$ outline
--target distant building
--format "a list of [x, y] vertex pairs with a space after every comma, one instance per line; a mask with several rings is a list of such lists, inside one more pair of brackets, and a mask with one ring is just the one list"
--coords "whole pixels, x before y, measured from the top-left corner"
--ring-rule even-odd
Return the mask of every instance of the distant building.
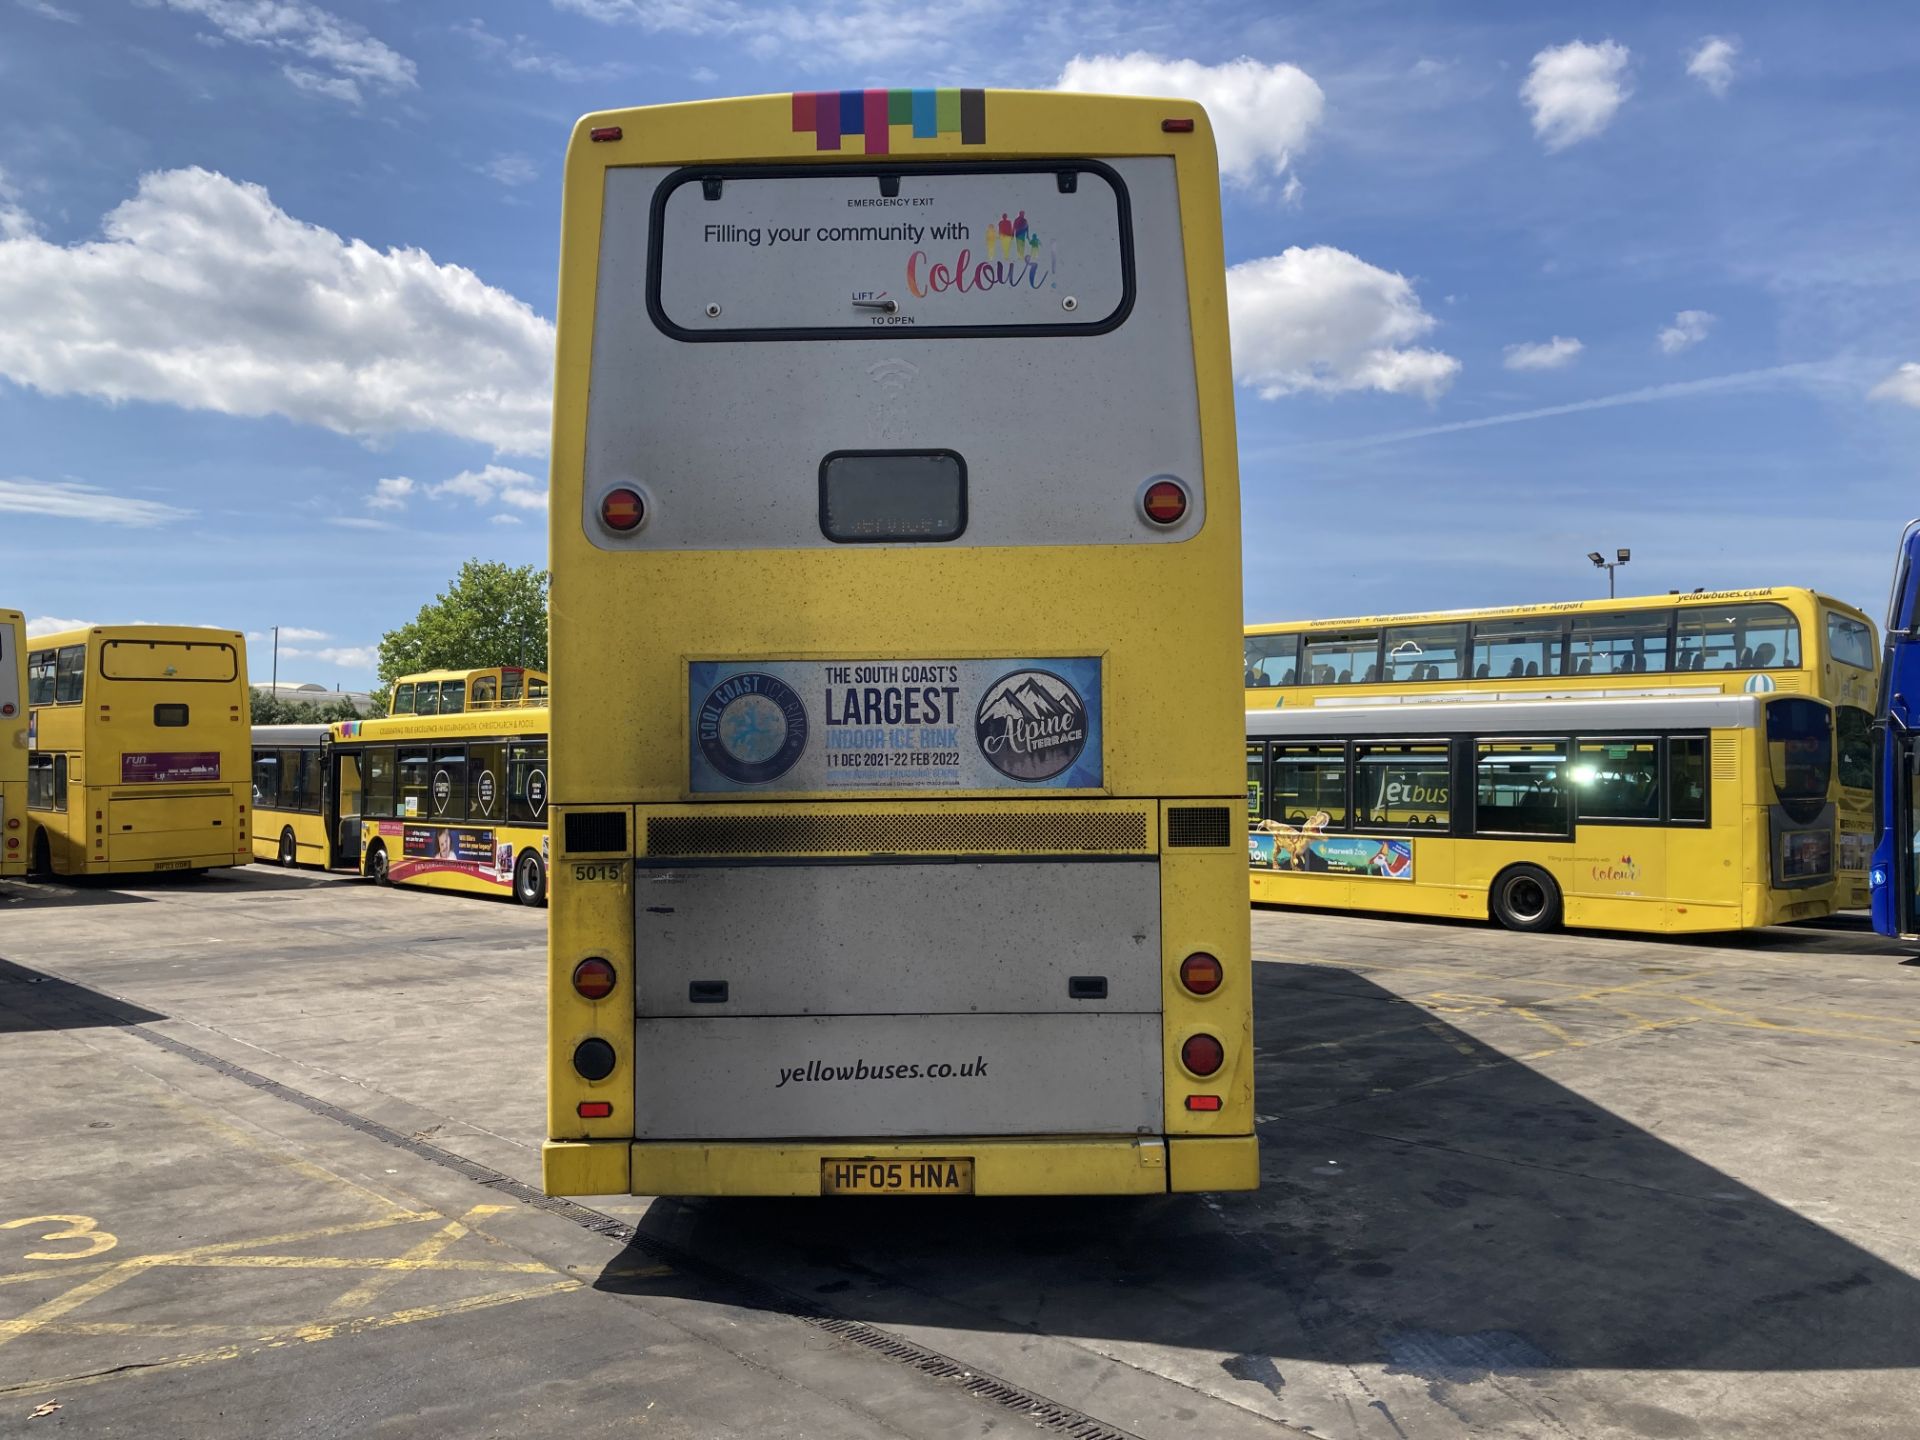
[[342, 700], [350, 702], [358, 713], [367, 714], [373, 709], [370, 693], [330, 689], [320, 684], [283, 681], [276, 684], [258, 683], [251, 687], [257, 693], [270, 696], [284, 703], [322, 706]]

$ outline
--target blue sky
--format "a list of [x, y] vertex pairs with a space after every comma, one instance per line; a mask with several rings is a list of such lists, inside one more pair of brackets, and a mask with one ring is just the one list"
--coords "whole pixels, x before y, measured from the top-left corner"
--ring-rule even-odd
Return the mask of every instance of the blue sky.
[[1206, 101], [1221, 135], [1245, 502], [1248, 617], [1262, 620], [1604, 594], [1585, 552], [1631, 546], [1622, 590], [1812, 583], [1879, 614], [1897, 526], [1920, 509], [1920, 247], [1914, 241], [1920, 34], [1903, 4], [1089, 4], [1068, 13], [1008, 0], [953, 7], [621, 0], [446, 4], [364, 0], [0, 0], [0, 600], [42, 618], [199, 622], [282, 635], [281, 678], [363, 686], [380, 633], [412, 615], [467, 557], [544, 558], [545, 425], [562, 151], [572, 119], [591, 108], [796, 89], [934, 83], [1182, 91]]

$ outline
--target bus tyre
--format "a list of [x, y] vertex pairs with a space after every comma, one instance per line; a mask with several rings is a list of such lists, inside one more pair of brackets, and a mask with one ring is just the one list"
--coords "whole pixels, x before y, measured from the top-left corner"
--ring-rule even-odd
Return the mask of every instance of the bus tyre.
[[385, 886], [391, 884], [388, 856], [384, 845], [376, 843], [368, 851], [365, 866], [366, 875], [378, 885]]
[[1561, 913], [1561, 897], [1555, 882], [1547, 872], [1537, 866], [1521, 864], [1505, 870], [1495, 879], [1490, 896], [1490, 908], [1495, 919], [1505, 928], [1520, 932], [1544, 932], [1558, 927]]
[[519, 903], [532, 907], [543, 906], [546, 902], [546, 885], [543, 865], [537, 854], [529, 852], [522, 855], [515, 867], [514, 894]]
[[297, 843], [293, 831], [288, 827], [283, 830], [279, 842], [277, 862], [282, 868], [294, 868], [297, 863]]

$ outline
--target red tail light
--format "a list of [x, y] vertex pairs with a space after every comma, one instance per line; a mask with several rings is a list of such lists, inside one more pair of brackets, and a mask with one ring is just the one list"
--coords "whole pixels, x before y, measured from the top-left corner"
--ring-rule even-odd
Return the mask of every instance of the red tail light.
[[577, 1106], [577, 1115], [582, 1118], [608, 1118], [612, 1112], [612, 1102], [600, 1101], [582, 1101]]
[[1213, 1095], [1189, 1095], [1185, 1102], [1186, 1109], [1193, 1112], [1219, 1112], [1222, 1108], [1221, 1096]]
[[1223, 969], [1216, 957], [1203, 951], [1189, 955], [1181, 964], [1179, 974], [1182, 985], [1190, 992], [1196, 995], [1208, 995], [1218, 990], [1223, 978]]
[[1162, 130], [1166, 133], [1193, 133], [1195, 129], [1195, 120], [1190, 117], [1169, 117], [1162, 120]]
[[1224, 1048], [1215, 1037], [1205, 1034], [1197, 1034], [1187, 1039], [1182, 1046], [1181, 1059], [1184, 1066], [1193, 1074], [1202, 1078], [1211, 1076], [1219, 1070], [1224, 1062]]
[[618, 126], [593, 127], [589, 132], [590, 142], [599, 143], [622, 140], [623, 136], [622, 127]]
[[612, 993], [617, 983], [617, 975], [612, 964], [603, 958], [593, 957], [582, 961], [576, 966], [572, 976], [573, 986], [578, 994], [589, 1000], [597, 1001]]
[[1175, 480], [1163, 478], [1155, 481], [1146, 488], [1141, 498], [1141, 509], [1146, 518], [1154, 524], [1165, 527], [1178, 523], [1187, 512], [1189, 498], [1185, 487]]
[[610, 530], [623, 534], [637, 529], [645, 519], [646, 507], [640, 492], [630, 488], [621, 487], [611, 490], [603, 497], [600, 508], [601, 521]]

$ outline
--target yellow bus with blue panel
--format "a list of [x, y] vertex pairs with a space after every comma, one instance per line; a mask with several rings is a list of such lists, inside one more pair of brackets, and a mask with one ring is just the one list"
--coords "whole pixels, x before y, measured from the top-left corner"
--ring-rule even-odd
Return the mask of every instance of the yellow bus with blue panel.
[[879, 90], [785, 95], [596, 113], [576, 126], [566, 165], [551, 512], [554, 785], [547, 1190], [567, 1194], [1139, 1194], [1252, 1188], [1257, 1182], [1244, 813], [1235, 772], [1241, 535], [1216, 156], [1207, 116], [1191, 101], [964, 90]]

